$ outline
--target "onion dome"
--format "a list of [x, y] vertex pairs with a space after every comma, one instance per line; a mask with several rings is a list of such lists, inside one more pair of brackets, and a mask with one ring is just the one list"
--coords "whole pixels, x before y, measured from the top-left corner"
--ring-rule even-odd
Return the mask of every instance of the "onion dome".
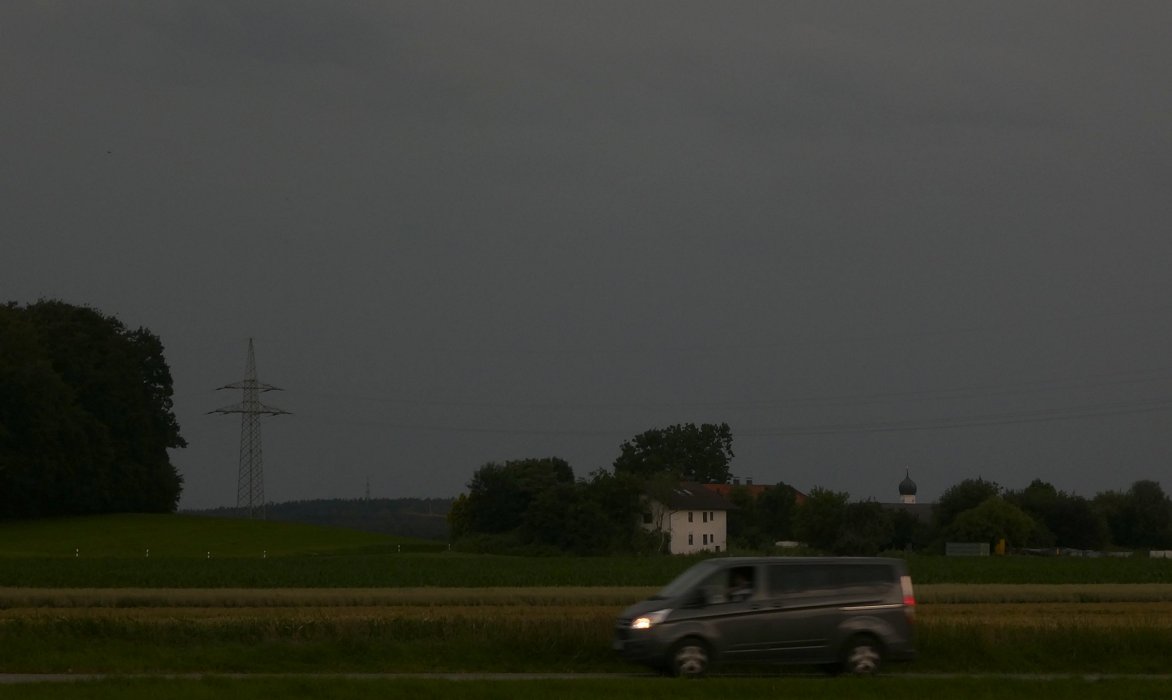
[[917, 486], [914, 481], [910, 479], [910, 472], [907, 472], [904, 480], [901, 481], [898, 488], [900, 496], [914, 496], [917, 492]]

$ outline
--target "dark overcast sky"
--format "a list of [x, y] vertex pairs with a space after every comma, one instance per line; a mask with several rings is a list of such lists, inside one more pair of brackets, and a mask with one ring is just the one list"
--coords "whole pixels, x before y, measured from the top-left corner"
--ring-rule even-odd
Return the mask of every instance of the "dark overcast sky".
[[264, 421], [266, 496], [272, 501], [333, 497], [374, 496], [455, 496], [483, 462], [560, 455], [582, 476], [613, 461], [623, 439], [678, 422], [729, 422], [734, 432], [734, 473], [761, 482], [848, 490], [854, 497], [892, 500], [907, 468], [927, 501], [961, 478], [980, 476], [1017, 489], [1037, 477], [1084, 495], [1167, 477], [1172, 457], [1172, 5], [1167, 2], [842, 3], [518, 2], [34, 2], [0, 2], [0, 223], [0, 298], [25, 303], [48, 297], [91, 306], [161, 336], [176, 384], [175, 410], [190, 446], [172, 455], [186, 481], [181, 508], [235, 505], [239, 418], [205, 413], [241, 397], [214, 388], [242, 378], [248, 338], [255, 338], [260, 379], [286, 390], [263, 398], [295, 414]]

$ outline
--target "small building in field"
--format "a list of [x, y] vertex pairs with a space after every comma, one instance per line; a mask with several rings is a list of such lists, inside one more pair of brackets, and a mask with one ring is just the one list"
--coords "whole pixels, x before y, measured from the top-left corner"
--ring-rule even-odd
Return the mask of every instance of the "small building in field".
[[686, 554], [704, 551], [719, 552], [727, 551], [727, 533], [728, 513], [733, 507], [723, 495], [697, 482], [682, 482], [669, 487], [654, 495], [646, 495], [644, 504], [643, 527], [647, 530], [660, 533], [664, 537], [667, 551], [672, 554]]

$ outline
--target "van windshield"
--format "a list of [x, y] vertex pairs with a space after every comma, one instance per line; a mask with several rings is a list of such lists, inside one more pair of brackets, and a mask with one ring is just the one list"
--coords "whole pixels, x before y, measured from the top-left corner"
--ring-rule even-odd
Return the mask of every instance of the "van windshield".
[[700, 582], [710, 575], [713, 571], [722, 566], [721, 562], [710, 560], [695, 565], [683, 572], [651, 598], [656, 599], [667, 599], [674, 598], [691, 590]]

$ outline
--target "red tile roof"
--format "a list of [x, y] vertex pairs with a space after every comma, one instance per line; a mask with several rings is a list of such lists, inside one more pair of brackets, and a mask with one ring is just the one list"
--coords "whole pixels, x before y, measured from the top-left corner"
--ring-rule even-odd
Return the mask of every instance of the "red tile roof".
[[[749, 484], [739, 485], [715, 483], [706, 483], [703, 487], [714, 492], [718, 493], [727, 499], [733, 489], [745, 489], [755, 498], [767, 490], [774, 488], [774, 486], [759, 484]], [[787, 487], [793, 492], [796, 503], [801, 504], [807, 499], [805, 494], [792, 487]]]

